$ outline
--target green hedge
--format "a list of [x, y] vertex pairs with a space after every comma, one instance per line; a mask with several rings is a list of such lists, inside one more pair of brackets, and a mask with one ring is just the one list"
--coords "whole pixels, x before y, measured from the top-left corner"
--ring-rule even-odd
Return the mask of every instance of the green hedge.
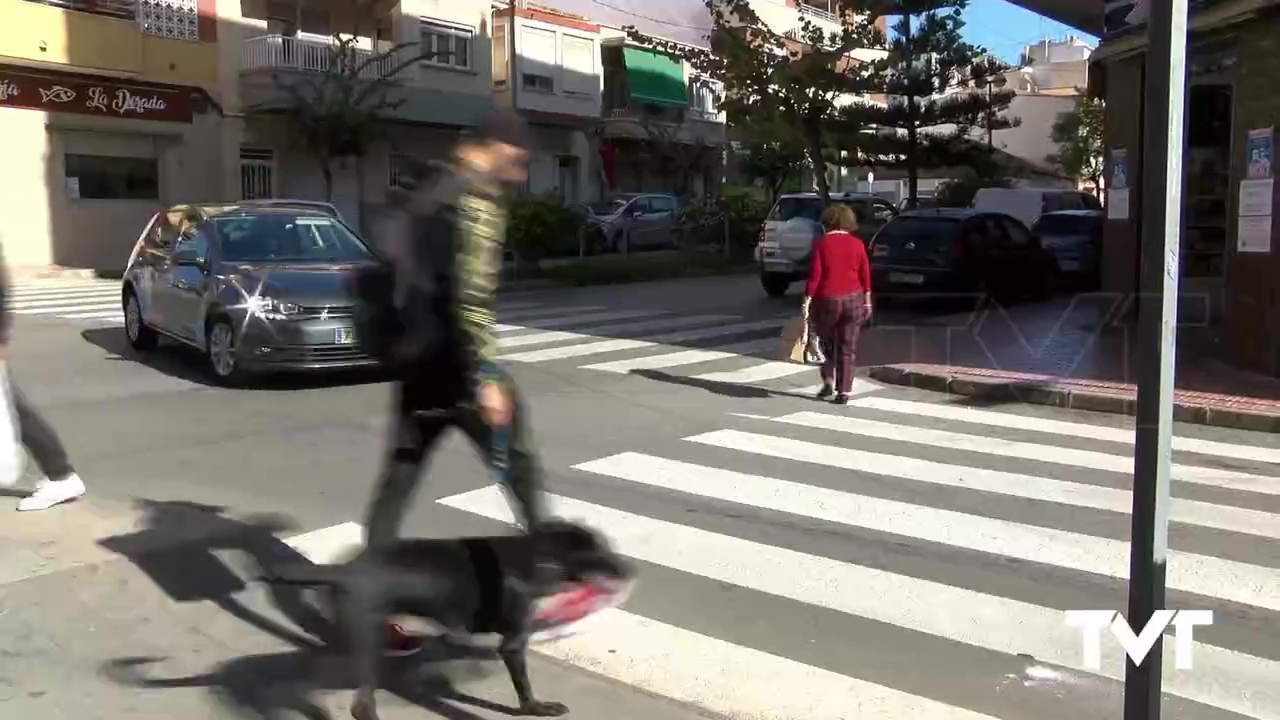
[[508, 234], [508, 245], [521, 265], [536, 266], [542, 259], [575, 256], [579, 254], [579, 238], [585, 227], [586, 217], [574, 209], [563, 206], [558, 199], [551, 197], [526, 196], [515, 198], [510, 207]]

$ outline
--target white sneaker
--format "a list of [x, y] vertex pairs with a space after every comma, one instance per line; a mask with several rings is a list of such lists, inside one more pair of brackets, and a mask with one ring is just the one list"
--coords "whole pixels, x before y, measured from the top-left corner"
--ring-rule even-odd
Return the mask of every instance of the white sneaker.
[[75, 473], [66, 478], [55, 481], [47, 479], [41, 481], [36, 487], [33, 493], [19, 502], [17, 507], [18, 511], [33, 511], [44, 510], [63, 503], [78, 499], [86, 493], [86, 487], [82, 480]]

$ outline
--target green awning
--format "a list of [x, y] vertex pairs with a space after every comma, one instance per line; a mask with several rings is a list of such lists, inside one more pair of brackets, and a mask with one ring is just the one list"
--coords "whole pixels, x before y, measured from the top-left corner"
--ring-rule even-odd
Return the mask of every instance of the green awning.
[[660, 53], [640, 48], [624, 47], [624, 58], [631, 99], [638, 102], [658, 105], [687, 106], [689, 102], [684, 79], [683, 67], [680, 61]]

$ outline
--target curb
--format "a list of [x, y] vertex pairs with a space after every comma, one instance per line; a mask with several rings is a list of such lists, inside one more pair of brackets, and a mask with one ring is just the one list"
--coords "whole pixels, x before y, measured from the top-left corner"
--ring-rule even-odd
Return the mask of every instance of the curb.
[[[1136, 410], [1136, 399], [1126, 394], [1096, 390], [1075, 390], [1067, 387], [1038, 385], [1032, 382], [982, 378], [961, 373], [947, 375], [923, 372], [892, 366], [882, 366], [869, 369], [871, 379], [887, 384], [912, 387], [935, 392], [973, 397], [996, 402], [1016, 402], [1133, 416]], [[1280, 434], [1280, 415], [1174, 401], [1174, 421], [1185, 423]]]

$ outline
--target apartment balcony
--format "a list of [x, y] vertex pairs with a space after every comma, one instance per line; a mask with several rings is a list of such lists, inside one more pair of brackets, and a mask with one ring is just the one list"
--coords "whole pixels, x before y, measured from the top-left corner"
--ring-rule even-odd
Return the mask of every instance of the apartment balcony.
[[[294, 90], [304, 86], [303, 92], [323, 92], [323, 76], [327, 74], [363, 82], [385, 84], [388, 103], [383, 115], [388, 121], [417, 122], [466, 127], [475, 125], [493, 103], [490, 95], [447, 91], [425, 85], [415, 63], [407, 62], [418, 54], [408, 47], [399, 52], [375, 51], [369, 47], [343, 46], [336, 41], [294, 37], [272, 34], [249, 38], [242, 43], [240, 58], [240, 79], [241, 101], [245, 108], [262, 112], [287, 111], [294, 103]], [[356, 45], [375, 45], [366, 38]]]
[[688, 106], [679, 107], [644, 104], [607, 107], [602, 114], [603, 131], [606, 136], [639, 140], [651, 139], [655, 136], [684, 143], [698, 143], [722, 146], [726, 140], [726, 129], [723, 114], [711, 109]]
[[174, 0], [162, 3], [152, 0], [8, 0], [5, 4], [4, 24], [8, 31], [0, 31], [0, 56], [66, 66], [71, 70], [90, 73], [102, 71], [167, 83], [196, 85], [213, 90], [218, 85], [217, 54], [214, 36], [215, 19], [211, 16], [202, 16], [198, 0]]
[[266, 35], [247, 39], [242, 46], [240, 71], [242, 75], [274, 72], [321, 73], [338, 72], [345, 75], [351, 74], [362, 80], [374, 81], [389, 78], [399, 63], [394, 55], [385, 54], [375, 58], [373, 50], [354, 47], [343, 47], [335, 41], [323, 41], [275, 35]]
[[839, 17], [835, 12], [838, 6], [835, 0], [828, 1], [824, 0], [800, 0], [798, 7], [800, 15], [813, 22], [831, 25], [840, 25]]

